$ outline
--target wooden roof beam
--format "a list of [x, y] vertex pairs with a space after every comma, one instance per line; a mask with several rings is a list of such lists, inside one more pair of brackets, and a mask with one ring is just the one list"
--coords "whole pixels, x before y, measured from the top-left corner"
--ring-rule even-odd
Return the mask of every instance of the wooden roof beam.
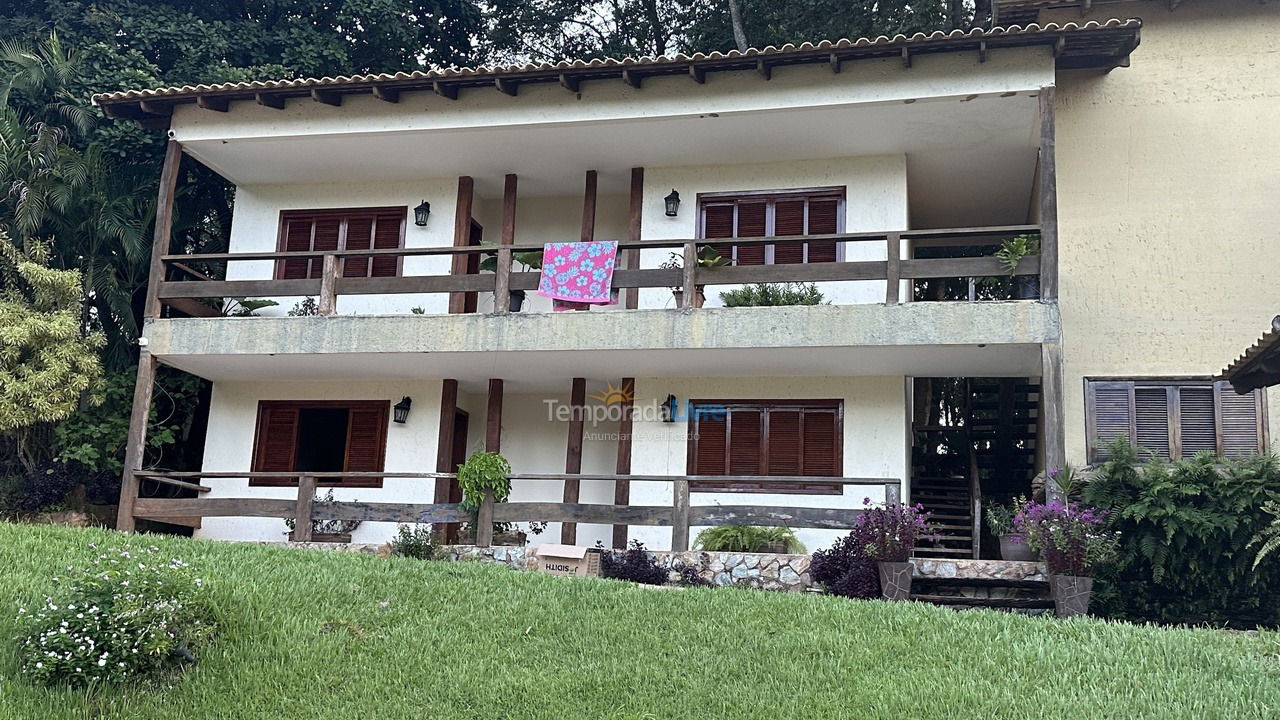
[[372, 93], [374, 97], [385, 102], [392, 103], [398, 103], [400, 99], [400, 89], [393, 87], [375, 85], [372, 89]]
[[829, 65], [832, 73], [840, 73], [842, 70], [842, 59], [835, 53], [831, 53], [829, 57]]
[[985, 63], [988, 58], [988, 51], [986, 42], [987, 41], [983, 40], [979, 42], [978, 54], [978, 58], [980, 63]]
[[763, 58], [757, 58], [756, 69], [762, 78], [766, 80], [770, 80], [772, 76], [772, 65]]
[[706, 73], [704, 68], [693, 63], [691, 63], [688, 68], [691, 79], [698, 84], [704, 84], [706, 81]]
[[337, 92], [329, 90], [325, 90], [318, 88], [311, 89], [311, 98], [316, 102], [336, 107], [340, 107], [342, 103], [341, 94]]
[[152, 101], [143, 100], [139, 102], [139, 109], [144, 113], [151, 116], [160, 116], [164, 117], [171, 116], [173, 112], [173, 108], [171, 104], [163, 104]]
[[506, 95], [513, 97], [517, 96], [518, 90], [516, 84], [512, 82], [509, 78], [505, 78], [501, 76], [494, 77], [495, 88], [500, 92]]
[[622, 71], [622, 80], [629, 86], [633, 88], [640, 89], [642, 85], [642, 79], [639, 74], [628, 68], [624, 68]]
[[901, 47], [901, 56], [904, 69], [909, 69], [912, 67], [912, 63], [909, 48], [905, 47]]
[[267, 93], [255, 93], [255, 99], [258, 105], [279, 110], [285, 109], [285, 100], [284, 96]]
[[437, 80], [432, 82], [432, 87], [435, 94], [451, 100], [457, 100], [458, 96], [458, 89], [456, 85], [447, 84]]
[[202, 109], [213, 110], [219, 112], [228, 112], [230, 101], [224, 97], [204, 95], [199, 95], [196, 100], [197, 106]]
[[581, 78], [565, 73], [559, 73], [559, 82], [560, 86], [569, 91], [575, 93], [580, 92], [581, 82]]

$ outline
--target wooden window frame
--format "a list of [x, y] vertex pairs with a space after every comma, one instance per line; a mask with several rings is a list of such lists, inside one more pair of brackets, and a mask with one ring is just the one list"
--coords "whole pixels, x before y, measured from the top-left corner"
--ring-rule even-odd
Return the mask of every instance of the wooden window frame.
[[[844, 401], [840, 399], [811, 399], [799, 400], [777, 399], [692, 399], [688, 401], [689, 412], [686, 455], [686, 474], [691, 474], [696, 468], [698, 433], [697, 423], [699, 416], [695, 409], [700, 406], [719, 406], [731, 409], [736, 407], [767, 410], [777, 410], [814, 408], [834, 410], [835, 429], [833, 465], [842, 478], [844, 463]], [[755, 483], [724, 487], [707, 486], [697, 482], [690, 482], [690, 491], [702, 493], [746, 493], [808, 495], [844, 495], [844, 486], [837, 483], [825, 483], [820, 479], [828, 476], [815, 476], [815, 483], [798, 488], [792, 483]], [[767, 463], [769, 438], [767, 414], [761, 428], [761, 454], [762, 468]], [[726, 436], [726, 452], [730, 440]], [[729, 464], [726, 457], [726, 471]]]
[[[720, 203], [735, 202], [734, 217], [734, 227], [737, 227], [737, 204], [746, 201], [762, 201], [766, 202], [765, 221], [766, 237], [774, 236], [776, 215], [775, 208], [778, 201], [806, 200], [804, 235], [808, 235], [809, 218], [807, 201], [817, 198], [835, 198], [837, 202], [836, 215], [836, 234], [845, 233], [847, 186], [820, 186], [800, 188], [742, 191], [723, 191], [698, 193], [696, 197], [697, 203], [696, 240], [714, 240], [719, 244], [732, 245], [733, 238], [706, 238], [706, 206]], [[775, 265], [775, 246], [772, 244], [765, 244], [763, 265]], [[845, 245], [843, 241], [835, 240], [835, 262], [845, 262]], [[807, 242], [804, 249], [804, 258], [800, 264], [809, 264]]]
[[[259, 400], [255, 421], [255, 431], [252, 454], [252, 471], [259, 471], [265, 462], [265, 445], [263, 441], [264, 413], [272, 407], [311, 408], [344, 408], [349, 410], [362, 409], [377, 410], [382, 418], [378, 434], [379, 464], [384, 470], [391, 408], [391, 400]], [[324, 487], [369, 488], [382, 488], [383, 478], [358, 478], [318, 479], [317, 486]], [[297, 487], [300, 481], [296, 478], [250, 478], [249, 487]], [[350, 425], [348, 425], [348, 451], [350, 447]], [[291, 458], [290, 466], [296, 462], [296, 456]]]
[[[400, 225], [397, 248], [404, 249], [408, 222], [408, 206], [382, 206], [375, 207], [331, 208], [282, 210], [279, 214], [276, 251], [287, 252], [287, 231], [290, 220], [306, 218], [336, 217], [340, 219], [337, 243], [337, 252], [346, 249], [348, 223], [352, 216], [358, 216], [400, 213]], [[372, 275], [373, 263], [370, 259], [369, 275], [353, 277], [399, 277], [403, 275], [403, 256], [396, 256], [395, 275], [379, 276]], [[276, 260], [273, 272], [273, 279], [284, 279], [286, 260]], [[320, 262], [321, 258], [311, 258], [308, 267], [307, 279], [312, 279], [310, 272], [311, 263]], [[345, 266], [345, 259], [338, 268], [339, 278], [343, 277]], [[310, 246], [314, 246], [315, 238], [315, 229], [313, 224]], [[376, 231], [376, 220], [371, 232], [371, 247]]]
[[[1225, 449], [1221, 400], [1221, 391], [1234, 392], [1227, 382], [1204, 376], [1149, 377], [1085, 377], [1084, 382], [1087, 459], [1091, 463], [1099, 462], [1100, 445], [1098, 441], [1095, 387], [1129, 388], [1129, 442], [1135, 442], [1137, 437], [1137, 419], [1134, 390], [1141, 388], [1164, 388], [1167, 392], [1169, 435], [1169, 460], [1183, 459], [1181, 440], [1182, 430], [1180, 388], [1189, 387], [1213, 389], [1215, 450], [1221, 456]], [[1263, 390], [1254, 390], [1255, 404], [1256, 449], [1259, 455], [1268, 452], [1269, 438], [1267, 395]]]

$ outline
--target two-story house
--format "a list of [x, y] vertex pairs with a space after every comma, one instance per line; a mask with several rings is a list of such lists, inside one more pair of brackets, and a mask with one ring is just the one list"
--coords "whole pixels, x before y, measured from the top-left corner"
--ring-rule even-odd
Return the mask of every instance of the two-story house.
[[[1274, 149], [1280, 103], [1276, 9], [1251, 3], [1059, 2], [1008, 0], [997, 11], [1019, 23], [985, 30], [810, 44], [736, 52], [127, 91], [95, 98], [107, 113], [168, 130], [152, 276], [119, 527], [147, 519], [193, 525], [204, 538], [283, 540], [287, 517], [363, 518], [354, 540], [381, 542], [402, 522], [463, 521], [453, 470], [474, 450], [501, 451], [514, 468], [511, 501], [483, 509], [481, 523], [552, 521], [538, 541], [685, 548], [699, 528], [722, 523], [790, 524], [812, 548], [830, 542], [869, 499], [925, 502], [949, 535], [925, 554], [978, 555], [982, 497], [1027, 490], [1038, 472], [1097, 460], [1107, 439], [1121, 435], [1167, 456], [1265, 451], [1268, 407], [1263, 391], [1237, 395], [1209, 378], [1280, 301], [1274, 280], [1277, 170]], [[142, 467], [144, 422], [157, 362], [214, 382], [203, 471], [187, 475]], [[229, 253], [214, 255], [171, 254], [168, 220], [181, 162], [201, 162], [237, 187]], [[538, 288], [537, 254], [547, 243], [617, 241], [612, 283], [618, 304], [557, 313]], [[753, 283], [812, 282], [824, 298], [819, 305], [724, 307], [719, 294]], [[247, 317], [229, 317], [241, 297], [278, 302]], [[344, 504], [317, 510], [310, 489], [316, 480]], [[155, 482], [190, 499], [153, 498]]]

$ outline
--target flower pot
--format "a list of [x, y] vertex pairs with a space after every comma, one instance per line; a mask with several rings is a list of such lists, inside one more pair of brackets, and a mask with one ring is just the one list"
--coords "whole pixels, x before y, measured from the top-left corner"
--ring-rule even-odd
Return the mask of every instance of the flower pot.
[[[696, 291], [693, 301], [693, 308], [699, 308], [703, 307], [705, 300], [704, 288], [699, 286]], [[677, 308], [683, 307], [683, 290], [673, 290], [673, 296], [675, 300], [675, 304]]]
[[515, 290], [510, 291], [509, 308], [509, 312], [520, 312], [526, 297], [526, 290]]
[[1007, 561], [1037, 562], [1038, 558], [1036, 554], [1020, 535], [1006, 534], [999, 537], [1001, 559]]
[[913, 565], [908, 562], [877, 562], [882, 596], [885, 600], [906, 600], [910, 598], [913, 573]]
[[1055, 605], [1055, 615], [1060, 618], [1066, 618], [1087, 615], [1094, 580], [1090, 577], [1050, 574], [1049, 579], [1051, 595]]

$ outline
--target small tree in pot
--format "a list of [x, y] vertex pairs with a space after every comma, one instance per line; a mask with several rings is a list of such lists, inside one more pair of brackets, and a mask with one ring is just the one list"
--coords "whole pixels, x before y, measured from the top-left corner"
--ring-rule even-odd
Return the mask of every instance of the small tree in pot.
[[1119, 533], [1106, 529], [1105, 512], [1075, 503], [1055, 503], [1027, 503], [1014, 519], [1014, 531], [1024, 536], [1033, 550], [1043, 555], [1050, 578], [1050, 585], [1057, 617], [1070, 617], [1087, 614], [1093, 583], [1090, 571], [1111, 561], [1116, 556]]
[[891, 600], [904, 600], [910, 597], [913, 569], [909, 559], [919, 539], [936, 538], [929, 521], [931, 513], [925, 511], [922, 505], [891, 504], [884, 507], [872, 507], [869, 497], [863, 501], [868, 507], [858, 519], [855, 533], [867, 540], [867, 555], [877, 561], [882, 597]]
[[1027, 543], [1025, 537], [1014, 530], [1014, 519], [1017, 514], [1027, 503], [1025, 496], [1017, 496], [1008, 504], [997, 503], [993, 500], [984, 504], [985, 519], [990, 530], [999, 540], [1000, 554], [1002, 560], [1013, 561], [1034, 562], [1038, 560], [1038, 555]]

